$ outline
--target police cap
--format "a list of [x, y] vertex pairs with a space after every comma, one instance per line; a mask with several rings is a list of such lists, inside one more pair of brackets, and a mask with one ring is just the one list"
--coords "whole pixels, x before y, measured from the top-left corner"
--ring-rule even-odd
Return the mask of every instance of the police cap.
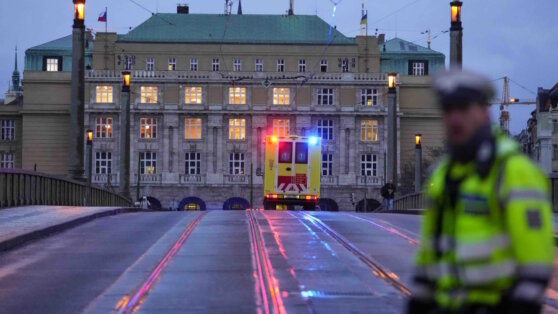
[[433, 88], [438, 97], [439, 102], [443, 110], [468, 107], [473, 104], [476, 104], [488, 106], [495, 93], [491, 81], [482, 75], [476, 73], [465, 71], [451, 70], [438, 73], [433, 79]]

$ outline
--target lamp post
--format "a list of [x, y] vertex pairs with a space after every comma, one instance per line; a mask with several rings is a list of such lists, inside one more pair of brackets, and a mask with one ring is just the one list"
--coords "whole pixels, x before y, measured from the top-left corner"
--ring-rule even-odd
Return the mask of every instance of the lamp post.
[[416, 134], [415, 137], [415, 144], [416, 142], [415, 151], [415, 192], [417, 193], [421, 192], [422, 188], [422, 135], [420, 134]]
[[84, 172], [84, 160], [83, 155], [84, 149], [83, 145], [84, 127], [84, 91], [85, 87], [84, 82], [84, 67], [85, 31], [84, 20], [85, 0], [73, 0], [74, 8], [74, 18], [72, 38], [72, 72], [70, 121], [69, 160], [69, 175], [76, 180], [83, 180]]
[[120, 181], [119, 183], [121, 196], [122, 195], [127, 198], [131, 198], [130, 195], [130, 121], [130, 72], [125, 70], [122, 74], [121, 107], [120, 110], [120, 154], [119, 171]]
[[86, 203], [87, 205], [91, 205], [91, 196], [92, 174], [92, 167], [93, 151], [92, 147], [93, 141], [93, 132], [90, 128], [86, 132], [87, 139], [86, 143], [86, 166], [87, 184]]
[[451, 9], [451, 17], [450, 40], [450, 68], [462, 69], [463, 55], [463, 45], [462, 47], [463, 30], [461, 18], [462, 1], [453, 1], [450, 3]]
[[397, 187], [397, 116], [397, 96], [396, 92], [397, 80], [397, 73], [388, 73], [388, 120], [387, 124], [388, 132], [387, 155], [387, 181], [392, 183]]

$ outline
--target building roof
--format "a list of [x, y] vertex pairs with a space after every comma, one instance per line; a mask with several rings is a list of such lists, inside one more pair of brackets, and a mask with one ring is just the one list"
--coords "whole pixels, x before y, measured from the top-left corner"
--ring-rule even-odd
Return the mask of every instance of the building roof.
[[[434, 54], [443, 56], [443, 54], [434, 50], [424, 47], [402, 39], [396, 37], [383, 43], [379, 45], [380, 50], [382, 53], [405, 54], [425, 54], [432, 55]], [[385, 46], [385, 51], [383, 50]]]
[[330, 44], [337, 45], [355, 45], [355, 39], [346, 36], [317, 16], [303, 15], [235, 15], [201, 14], [177, 14], [157, 13], [125, 35], [119, 37], [119, 41], [128, 42], [161, 42], [184, 43], [224, 43], [257, 44], [326, 44], [331, 37]]
[[72, 35], [68, 35], [40, 45], [30, 48], [28, 49], [31, 50], [63, 50], [72, 49]]

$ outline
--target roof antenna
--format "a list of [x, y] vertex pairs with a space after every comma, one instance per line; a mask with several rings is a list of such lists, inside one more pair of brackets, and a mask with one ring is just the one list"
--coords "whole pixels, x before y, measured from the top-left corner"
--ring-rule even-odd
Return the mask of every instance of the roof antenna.
[[288, 14], [289, 16], [294, 15], [294, 0], [290, 0], [290, 4]]
[[239, 0], [237, 15], [241, 15], [243, 14], [241, 0]]

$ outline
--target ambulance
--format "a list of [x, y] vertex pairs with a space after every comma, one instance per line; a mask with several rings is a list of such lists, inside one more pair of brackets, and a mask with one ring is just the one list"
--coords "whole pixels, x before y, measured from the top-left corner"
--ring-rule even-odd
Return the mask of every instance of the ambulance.
[[280, 137], [274, 135], [266, 137], [265, 142], [264, 187], [264, 209], [273, 210], [295, 209], [295, 206], [300, 206], [305, 210], [314, 210], [320, 195], [321, 167], [321, 138], [314, 136], [294, 136]]

